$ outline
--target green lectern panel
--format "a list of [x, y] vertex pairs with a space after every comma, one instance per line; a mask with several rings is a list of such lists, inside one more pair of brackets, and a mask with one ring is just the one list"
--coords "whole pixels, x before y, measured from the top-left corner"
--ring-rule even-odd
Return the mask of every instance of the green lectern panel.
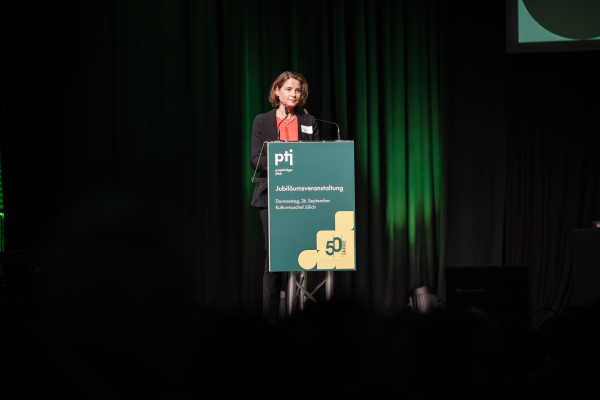
[[268, 143], [269, 243], [270, 271], [335, 270], [355, 270], [355, 231], [354, 142], [279, 142]]

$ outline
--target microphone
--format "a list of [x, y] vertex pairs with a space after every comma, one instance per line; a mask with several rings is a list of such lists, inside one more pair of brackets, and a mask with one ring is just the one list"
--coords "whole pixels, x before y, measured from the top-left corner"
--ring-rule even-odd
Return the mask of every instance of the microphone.
[[338, 138], [337, 141], [341, 141], [340, 131], [339, 126], [338, 124], [333, 122], [327, 121], [321, 119], [317, 119], [310, 115], [306, 108], [304, 110], [305, 115], [312, 119], [336, 125], [337, 129], [337, 134]]
[[280, 139], [280, 132], [279, 128], [282, 122], [288, 117], [289, 113], [289, 112], [287, 108], [288, 107], [284, 107], [285, 112], [286, 116], [278, 125], [277, 128], [278, 137], [278, 141], [282, 141]]

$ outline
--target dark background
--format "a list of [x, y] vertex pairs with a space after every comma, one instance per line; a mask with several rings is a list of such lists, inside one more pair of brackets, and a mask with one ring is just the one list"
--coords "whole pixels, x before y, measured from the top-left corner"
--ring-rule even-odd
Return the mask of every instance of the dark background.
[[[258, 212], [249, 206], [249, 137], [245, 136], [255, 114], [268, 111], [267, 94], [270, 83], [282, 70], [299, 69], [311, 83], [311, 114], [340, 121], [345, 138], [362, 138], [349, 115], [361, 97], [360, 87], [340, 77], [321, 55], [331, 53], [334, 61], [345, 63], [349, 77], [360, 67], [360, 53], [354, 57], [359, 15], [367, 15], [367, 27], [380, 25], [390, 6], [409, 31], [412, 21], [435, 24], [441, 57], [435, 65], [443, 78], [440, 111], [443, 116], [443, 212], [434, 231], [442, 237], [428, 253], [437, 263], [419, 264], [419, 279], [409, 278], [411, 265], [403, 264], [395, 275], [393, 301], [381, 300], [381, 293], [389, 291], [390, 263], [383, 254], [389, 244], [376, 246], [371, 238], [382, 234], [383, 216], [373, 213], [370, 194], [378, 184], [358, 180], [357, 217], [358, 234], [366, 238], [358, 248], [358, 272], [338, 277], [335, 295], [384, 313], [401, 311], [408, 290], [424, 284], [435, 287], [443, 301], [443, 266], [529, 265], [532, 311], [542, 307], [558, 310], [568, 304], [572, 290], [571, 230], [588, 227], [593, 219], [600, 219], [600, 167], [597, 155], [600, 144], [598, 52], [505, 54], [505, 11], [503, 2], [482, 2], [474, 9], [460, 2], [329, 2], [287, 3], [285, 11], [279, 2], [148, 1], [114, 2], [59, 1], [35, 4], [8, 1], [2, 6], [1, 99], [1, 154], [7, 250], [73, 247], [92, 230], [94, 243], [101, 244], [108, 236], [125, 245], [155, 229], [166, 237], [173, 259], [199, 305], [219, 310], [259, 315], [261, 303], [262, 237]], [[240, 68], [252, 37], [260, 36], [262, 62]], [[252, 86], [244, 85], [239, 70], [251, 74]], [[332, 139], [333, 132], [321, 127], [325, 139]], [[367, 54], [375, 41], [366, 41]], [[260, 21], [249, 27], [247, 21]]]

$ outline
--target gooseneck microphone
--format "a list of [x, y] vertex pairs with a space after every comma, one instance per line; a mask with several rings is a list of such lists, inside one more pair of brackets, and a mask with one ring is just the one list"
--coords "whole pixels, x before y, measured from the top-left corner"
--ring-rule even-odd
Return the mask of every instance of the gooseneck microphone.
[[277, 128], [278, 137], [277, 141], [281, 141], [280, 138], [280, 130], [279, 128], [282, 122], [288, 117], [289, 113], [289, 112], [287, 108], [288, 107], [284, 107], [285, 113], [286, 115], [278, 125]]
[[341, 139], [339, 125], [336, 123], [320, 119], [317, 119], [310, 115], [306, 108], [304, 110], [305, 115], [312, 119], [336, 125], [337, 129], [338, 142], [339, 141], [341, 141]]

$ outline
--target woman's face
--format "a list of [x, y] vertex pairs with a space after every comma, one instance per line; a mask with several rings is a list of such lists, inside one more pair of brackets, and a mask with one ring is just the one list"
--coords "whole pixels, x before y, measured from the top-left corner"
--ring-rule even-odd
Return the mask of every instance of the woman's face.
[[276, 90], [276, 94], [279, 98], [280, 104], [284, 105], [285, 107], [292, 108], [296, 107], [300, 99], [302, 91], [301, 90], [301, 84], [299, 80], [293, 79], [289, 79], [282, 84], [281, 88], [277, 87]]

